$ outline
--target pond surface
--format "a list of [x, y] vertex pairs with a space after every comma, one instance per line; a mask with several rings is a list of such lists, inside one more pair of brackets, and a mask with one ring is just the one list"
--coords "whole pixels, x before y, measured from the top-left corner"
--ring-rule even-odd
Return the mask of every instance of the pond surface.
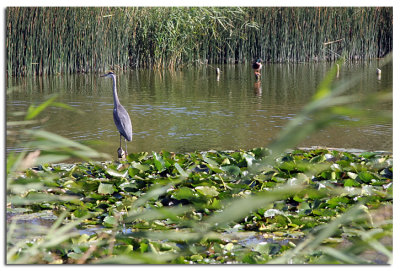
[[[155, 151], [164, 150], [178, 152], [200, 151], [213, 149], [220, 150], [236, 150], [267, 146], [277, 135], [284, 125], [298, 113], [314, 94], [319, 83], [334, 64], [267, 64], [263, 65], [261, 82], [257, 83], [249, 65], [234, 65], [220, 66], [222, 73], [217, 78], [214, 67], [208, 66], [171, 71], [140, 70], [127, 72], [119, 72], [116, 77], [120, 101], [130, 114], [133, 128], [133, 142], [128, 143], [128, 152]], [[112, 114], [113, 106], [112, 83], [111, 78], [100, 78], [98, 74], [80, 74], [75, 75], [16, 78], [8, 78], [7, 89], [13, 90], [6, 98], [6, 107], [7, 121], [18, 120], [21, 116], [14, 116], [14, 112], [26, 111], [29, 105], [42, 103], [49, 95], [57, 93], [59, 101], [78, 109], [85, 114], [80, 114], [57, 107], [50, 107], [38, 116], [45, 121], [35, 126], [80, 142], [89, 144], [96, 149], [116, 157], [116, 151], [119, 146], [119, 134], [114, 124]], [[318, 146], [355, 149], [392, 151], [392, 123], [381, 123], [371, 119], [365, 126], [341, 125], [322, 130], [306, 139], [299, 147]], [[362, 95], [385, 90], [392, 90], [392, 66], [382, 67], [382, 77], [371, 76], [379, 62], [348, 64], [341, 68], [339, 80], [361, 73], [363, 77], [361, 83], [350, 92]], [[7, 136], [7, 152], [24, 150], [24, 144], [29, 138]], [[379, 110], [392, 110], [392, 102], [373, 106]], [[16, 131], [24, 127], [15, 127]]]

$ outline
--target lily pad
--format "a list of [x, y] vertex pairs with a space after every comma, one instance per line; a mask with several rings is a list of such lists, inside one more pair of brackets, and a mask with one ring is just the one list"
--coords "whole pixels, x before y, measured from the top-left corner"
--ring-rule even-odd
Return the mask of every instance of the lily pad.
[[358, 178], [365, 183], [370, 183], [372, 179], [376, 178], [378, 178], [371, 173], [366, 171], [363, 171], [358, 174]]
[[239, 176], [241, 172], [240, 168], [238, 166], [232, 165], [227, 165], [229, 166], [225, 166], [221, 167], [221, 169], [230, 174], [235, 176]]
[[[176, 154], [164, 151], [147, 157], [136, 155], [129, 156], [132, 161], [79, 164], [64, 170], [60, 167], [55, 170], [48, 164], [45, 171], [37, 169], [17, 178], [14, 189], [11, 179], [9, 202], [14, 206], [15, 199], [19, 200], [19, 206], [28, 208], [22, 213], [57, 212], [67, 210], [68, 220], [79, 221], [79, 230], [87, 231], [89, 226], [95, 226], [86, 242], [74, 242], [71, 248], [66, 243], [49, 252], [48, 262], [54, 262], [58, 258], [74, 263], [78, 262], [88, 249], [88, 245], [97, 240], [114, 240], [112, 251], [109, 242], [100, 242], [88, 259], [112, 259], [117, 262], [125, 257], [131, 261], [155, 262], [147, 257], [151, 253], [157, 254], [157, 259], [164, 264], [163, 257], [168, 257], [167, 263], [264, 263], [278, 259], [282, 253], [293, 248], [312, 232], [317, 237], [326, 226], [338, 219], [342, 219], [353, 205], [363, 202], [369, 211], [383, 204], [392, 204], [392, 165], [386, 163], [387, 159], [378, 155], [369, 160], [363, 157], [322, 150], [312, 151], [296, 150], [266, 164], [264, 154], [247, 151]], [[379, 230], [379, 236], [389, 236], [392, 225], [387, 223], [373, 225], [369, 222], [342, 221], [341, 225], [351, 224], [349, 229], [372, 231]], [[254, 235], [254, 230], [264, 235], [256, 244], [240, 243], [241, 235]], [[317, 244], [318, 255], [306, 256], [309, 263], [324, 256]], [[335, 226], [334, 237], [343, 233], [343, 227]], [[287, 238], [297, 238], [294, 246], [289, 245]], [[204, 237], [200, 241], [197, 229], [204, 230]], [[48, 175], [45, 182], [38, 182], [39, 176]], [[353, 233], [352, 238], [360, 236]], [[354, 239], [358, 243], [364, 242]]]
[[99, 187], [98, 188], [98, 193], [101, 194], [110, 194], [114, 193], [114, 188], [112, 184], [100, 183]]
[[190, 200], [191, 199], [196, 198], [195, 192], [191, 189], [187, 187], [183, 187], [178, 189], [173, 193], [173, 197], [177, 199], [178, 200], [186, 199]]
[[115, 217], [111, 216], [106, 216], [103, 221], [103, 225], [106, 227], [110, 228], [114, 226], [116, 222], [116, 221]]
[[215, 197], [219, 195], [219, 193], [216, 187], [214, 186], [198, 186], [194, 188], [201, 194], [207, 197]]

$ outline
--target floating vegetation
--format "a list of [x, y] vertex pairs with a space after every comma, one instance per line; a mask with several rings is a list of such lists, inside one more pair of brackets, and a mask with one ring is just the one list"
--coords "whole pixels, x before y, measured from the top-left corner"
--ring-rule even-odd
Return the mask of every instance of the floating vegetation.
[[56, 74], [84, 72], [103, 72], [109, 69], [122, 69], [156, 67], [156, 68], [203, 64], [250, 62], [259, 57], [265, 61], [276, 62], [334, 61], [342, 57], [348, 59], [363, 60], [383, 57], [393, 49], [393, 7], [388, 7], [7, 7], [6, 12], [6, 24], [7, 72], [9, 76]]
[[[128, 154], [126, 162], [89, 162], [73, 164], [55, 164], [71, 157], [78, 157], [84, 160], [105, 156], [88, 147], [57, 135], [37, 129], [25, 130], [32, 138], [30, 146], [37, 151], [10, 154], [7, 158], [7, 264], [86, 263], [121, 264], [208, 264], [212, 263], [271, 264], [391, 264], [393, 260], [392, 250], [393, 222], [393, 160], [391, 155], [374, 152], [364, 152], [358, 155], [344, 151], [322, 149], [302, 150], [293, 148], [308, 135], [330, 124], [344, 122], [343, 114], [361, 117], [372, 114], [391, 121], [391, 115], [368, 110], [370, 104], [391, 100], [391, 92], [374, 94], [365, 98], [356, 98], [345, 90], [358, 79], [331, 85], [336, 73], [336, 67], [326, 75], [309, 104], [286, 125], [273, 143], [267, 148], [258, 148], [246, 151], [215, 151], [184, 153], [161, 152]], [[25, 121], [35, 117], [54, 101], [50, 101], [28, 109]], [[29, 224], [30, 217], [38, 227], [28, 226], [29, 231], [24, 230], [23, 225]]]
[[[264, 164], [270, 153], [268, 149], [258, 148], [248, 151], [224, 152], [220, 151], [198, 152], [182, 154], [166, 152], [156, 153], [131, 153], [124, 163], [114, 162], [47, 165], [27, 170], [10, 183], [8, 202], [20, 211], [19, 217], [51, 211], [62, 219], [45, 232], [30, 232], [30, 239], [21, 243], [15, 242], [20, 235], [12, 229], [20, 219], [14, 215], [8, 234], [8, 263], [170, 263], [174, 264], [189, 263], [355, 263], [390, 263], [392, 259], [392, 156], [369, 152], [356, 155], [346, 152], [324, 149], [306, 150], [294, 150], [278, 157], [272, 165]], [[34, 189], [39, 182], [42, 187]]]

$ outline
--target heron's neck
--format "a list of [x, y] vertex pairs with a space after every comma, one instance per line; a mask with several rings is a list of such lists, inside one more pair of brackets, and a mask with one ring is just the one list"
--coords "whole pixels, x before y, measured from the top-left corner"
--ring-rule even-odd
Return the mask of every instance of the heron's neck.
[[114, 103], [114, 107], [117, 107], [117, 105], [119, 102], [118, 96], [117, 92], [116, 81], [115, 75], [112, 76], [113, 84], [113, 89]]

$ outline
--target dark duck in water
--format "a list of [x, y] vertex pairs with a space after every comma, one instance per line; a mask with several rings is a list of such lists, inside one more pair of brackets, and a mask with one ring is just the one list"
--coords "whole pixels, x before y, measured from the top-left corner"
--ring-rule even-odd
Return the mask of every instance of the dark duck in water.
[[261, 75], [260, 71], [262, 67], [261, 60], [262, 59], [258, 59], [253, 63], [252, 67], [254, 70], [255, 75], [257, 80], [259, 80], [261, 76]]

